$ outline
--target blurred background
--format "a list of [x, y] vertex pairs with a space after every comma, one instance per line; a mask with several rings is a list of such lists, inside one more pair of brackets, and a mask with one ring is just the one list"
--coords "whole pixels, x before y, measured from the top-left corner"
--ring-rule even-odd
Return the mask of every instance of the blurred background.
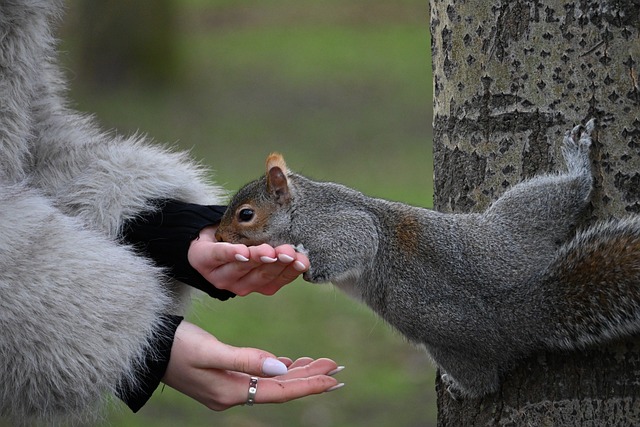
[[[317, 179], [340, 182], [375, 196], [431, 207], [432, 193], [430, 41], [428, 31], [428, 2], [418, 0], [71, 0], [60, 33], [61, 61], [70, 80], [70, 98], [75, 109], [94, 114], [103, 127], [123, 133], [145, 133], [157, 141], [191, 151], [195, 157], [212, 168], [215, 179], [231, 192], [263, 173], [264, 161], [270, 151], [281, 151], [291, 169]], [[262, 348], [287, 357], [330, 357], [347, 367], [338, 377], [347, 384], [339, 391], [279, 405], [239, 407], [220, 413], [212, 412], [167, 387], [158, 389], [148, 404], [135, 416], [118, 404], [105, 418], [104, 425], [131, 426], [223, 426], [228, 427], [435, 426], [434, 371], [426, 355], [403, 339], [359, 302], [349, 299], [331, 285], [312, 285], [299, 280], [272, 297], [251, 296], [224, 302], [199, 299], [188, 318], [229, 344]]]

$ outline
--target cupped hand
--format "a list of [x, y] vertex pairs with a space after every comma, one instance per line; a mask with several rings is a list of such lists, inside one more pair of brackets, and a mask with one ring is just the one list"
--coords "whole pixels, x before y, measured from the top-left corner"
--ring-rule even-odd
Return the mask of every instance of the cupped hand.
[[251, 376], [259, 377], [255, 397], [255, 403], [280, 403], [307, 396], [334, 390], [344, 385], [331, 376], [342, 369], [331, 359], [320, 359], [302, 358], [293, 362], [287, 358], [276, 358], [273, 354], [259, 349], [234, 347], [223, 343], [202, 329], [184, 320], [177, 328], [168, 367], [162, 381], [169, 386], [198, 401], [209, 408], [218, 411], [246, 403]]
[[257, 246], [249, 246], [219, 242], [215, 238], [215, 226], [204, 227], [197, 238], [191, 243], [188, 253], [189, 263], [206, 279], [218, 288], [228, 290], [238, 295], [243, 296], [255, 292], [271, 296], [284, 286], [292, 281], [309, 268], [309, 260], [304, 254], [296, 252], [292, 245], [283, 245], [275, 248], [265, 244]]

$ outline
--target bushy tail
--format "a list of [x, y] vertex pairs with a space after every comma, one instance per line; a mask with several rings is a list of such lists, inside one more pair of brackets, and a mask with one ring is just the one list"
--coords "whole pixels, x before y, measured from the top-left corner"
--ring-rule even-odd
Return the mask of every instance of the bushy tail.
[[552, 348], [577, 348], [640, 332], [640, 217], [632, 217], [627, 219], [606, 221], [584, 231], [560, 248], [555, 261], [551, 264], [543, 278], [533, 288], [537, 296], [542, 298], [540, 315], [547, 318], [546, 330], [541, 332], [544, 342]]

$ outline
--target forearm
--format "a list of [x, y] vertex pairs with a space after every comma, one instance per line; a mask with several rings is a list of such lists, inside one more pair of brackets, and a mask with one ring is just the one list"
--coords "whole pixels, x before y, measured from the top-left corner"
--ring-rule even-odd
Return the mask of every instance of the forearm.
[[116, 395], [134, 412], [140, 410], [147, 402], [163, 378], [170, 360], [171, 352], [177, 329], [183, 319], [183, 316], [167, 315], [162, 316], [158, 327], [152, 336], [141, 363], [137, 364], [135, 370], [135, 377], [128, 381], [124, 381], [118, 388]]

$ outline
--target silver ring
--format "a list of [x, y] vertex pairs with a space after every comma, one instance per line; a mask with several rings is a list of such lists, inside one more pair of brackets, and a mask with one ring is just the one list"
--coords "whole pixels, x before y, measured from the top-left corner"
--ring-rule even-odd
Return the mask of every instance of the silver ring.
[[250, 377], [250, 382], [248, 391], [248, 395], [246, 403], [247, 406], [252, 406], [255, 402], [255, 397], [257, 392], [257, 388], [258, 378], [254, 376]]

